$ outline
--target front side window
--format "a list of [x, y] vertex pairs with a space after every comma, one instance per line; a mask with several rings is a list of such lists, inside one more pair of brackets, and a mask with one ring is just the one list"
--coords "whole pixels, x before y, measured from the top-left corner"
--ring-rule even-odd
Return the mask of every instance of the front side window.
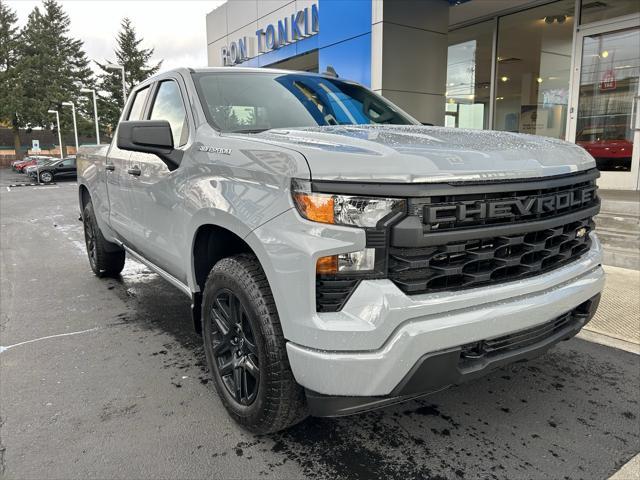
[[196, 73], [194, 77], [199, 96], [210, 124], [224, 132], [254, 132], [277, 128], [288, 128], [333, 125], [388, 124], [417, 124], [415, 120], [381, 97], [357, 84], [318, 76], [299, 74], [241, 73]]
[[187, 118], [181, 95], [177, 83], [171, 79], [160, 83], [158, 89], [151, 112], [150, 120], [165, 120], [169, 122], [172, 131], [174, 146], [182, 146], [187, 142], [188, 136]]
[[128, 115], [127, 120], [141, 120], [142, 118], [144, 104], [150, 87], [146, 87], [138, 91], [137, 91]]

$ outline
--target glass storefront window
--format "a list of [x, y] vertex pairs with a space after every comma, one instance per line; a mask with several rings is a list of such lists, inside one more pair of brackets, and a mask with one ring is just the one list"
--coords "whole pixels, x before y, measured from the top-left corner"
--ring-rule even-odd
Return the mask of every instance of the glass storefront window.
[[584, 37], [576, 130], [576, 143], [584, 147], [595, 159], [600, 170], [617, 171], [630, 171], [632, 166], [632, 157], [634, 136], [632, 121], [634, 97], [639, 94], [640, 69], [640, 28], [588, 36]]
[[488, 128], [490, 93], [492, 46], [494, 21], [489, 21], [449, 32], [448, 38], [449, 42], [448, 52], [446, 104], [445, 125], [450, 127], [471, 128], [479, 129]]
[[568, 104], [574, 18], [574, 0], [562, 0], [499, 18], [498, 36], [495, 111], [493, 129], [547, 136], [565, 139]]
[[581, 24], [586, 24], [632, 14], [636, 14], [640, 13], [640, 1], [636, 0], [617, 0], [613, 1], [581, 0]]

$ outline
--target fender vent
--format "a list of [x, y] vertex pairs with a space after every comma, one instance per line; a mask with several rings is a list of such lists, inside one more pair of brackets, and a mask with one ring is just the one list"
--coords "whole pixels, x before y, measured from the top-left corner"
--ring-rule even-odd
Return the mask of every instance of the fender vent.
[[340, 310], [358, 285], [359, 280], [355, 279], [348, 279], [342, 278], [338, 279], [333, 277], [318, 277], [316, 281], [316, 308], [317, 312], [335, 312]]

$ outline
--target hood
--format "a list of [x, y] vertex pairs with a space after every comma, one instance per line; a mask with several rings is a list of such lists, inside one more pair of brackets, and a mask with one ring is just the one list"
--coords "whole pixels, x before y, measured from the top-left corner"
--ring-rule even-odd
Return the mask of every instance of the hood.
[[595, 167], [595, 161], [583, 148], [571, 143], [550, 138], [505, 132], [418, 126], [372, 125], [336, 126], [268, 130], [253, 137], [262, 141], [287, 147], [298, 151], [305, 156], [310, 167], [312, 180], [320, 180], [416, 183], [538, 178], [572, 173]]

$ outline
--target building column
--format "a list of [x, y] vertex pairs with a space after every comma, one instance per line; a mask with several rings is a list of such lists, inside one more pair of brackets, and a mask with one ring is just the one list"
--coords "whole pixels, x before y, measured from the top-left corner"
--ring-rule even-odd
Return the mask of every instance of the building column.
[[372, 89], [390, 100], [422, 122], [437, 125], [444, 125], [448, 41], [449, 3], [445, 0], [372, 0], [372, 38], [371, 79]]

